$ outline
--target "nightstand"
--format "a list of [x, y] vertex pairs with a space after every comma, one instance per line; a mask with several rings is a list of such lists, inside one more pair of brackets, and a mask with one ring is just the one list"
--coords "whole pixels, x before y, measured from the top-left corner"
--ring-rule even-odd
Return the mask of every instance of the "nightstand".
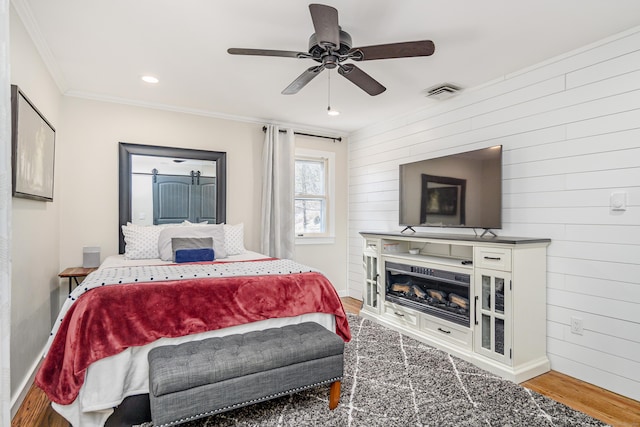
[[64, 270], [57, 275], [61, 278], [68, 278], [69, 288], [69, 295], [72, 290], [72, 280], [75, 281], [76, 286], [80, 285], [79, 284], [78, 278], [83, 278], [98, 269], [96, 267], [92, 268], [76, 267], [69, 267]]

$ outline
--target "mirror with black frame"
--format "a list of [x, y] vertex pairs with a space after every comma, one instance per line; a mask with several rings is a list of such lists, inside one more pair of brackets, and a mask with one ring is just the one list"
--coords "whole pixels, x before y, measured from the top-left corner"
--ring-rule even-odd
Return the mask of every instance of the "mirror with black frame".
[[119, 253], [124, 253], [125, 244], [121, 226], [131, 222], [135, 224], [146, 225], [170, 223], [180, 223], [186, 220], [192, 222], [224, 223], [226, 219], [226, 153], [213, 151], [134, 144], [120, 142], [119, 147]]

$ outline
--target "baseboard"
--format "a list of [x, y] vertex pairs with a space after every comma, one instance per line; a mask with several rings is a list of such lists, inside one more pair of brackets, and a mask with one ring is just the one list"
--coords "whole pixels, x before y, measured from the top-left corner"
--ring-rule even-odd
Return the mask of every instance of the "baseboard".
[[43, 357], [44, 353], [44, 347], [29, 370], [29, 375], [24, 378], [16, 394], [11, 396], [10, 404], [11, 406], [11, 420], [15, 417], [34, 382], [37, 371]]

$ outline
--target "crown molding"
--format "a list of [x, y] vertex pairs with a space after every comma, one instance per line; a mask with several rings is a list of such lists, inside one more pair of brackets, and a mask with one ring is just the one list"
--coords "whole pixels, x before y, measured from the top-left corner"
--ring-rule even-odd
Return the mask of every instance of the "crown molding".
[[68, 85], [44, 37], [43, 36], [30, 8], [26, 1], [22, 0], [12, 0], [10, 1], [23, 24], [28, 34], [32, 40], [41, 58], [60, 92], [63, 94], [68, 90]]
[[147, 108], [213, 118], [232, 121], [257, 124], [261, 126], [268, 124], [276, 124], [281, 127], [289, 127], [296, 131], [314, 133], [320, 133], [332, 137], [342, 137], [349, 136], [344, 132], [333, 129], [314, 127], [299, 123], [291, 123], [275, 121], [273, 119], [226, 114], [213, 111], [175, 106], [173, 105], [146, 102], [125, 98], [115, 97], [83, 91], [68, 90], [63, 94], [66, 96], [102, 102], [106, 102], [143, 108]]

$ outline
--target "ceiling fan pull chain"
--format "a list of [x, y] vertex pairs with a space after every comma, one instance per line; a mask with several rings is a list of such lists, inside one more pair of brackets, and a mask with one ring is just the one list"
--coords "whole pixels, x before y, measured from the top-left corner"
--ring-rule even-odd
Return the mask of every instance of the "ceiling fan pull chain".
[[331, 110], [330, 101], [330, 78], [331, 74], [330, 69], [327, 74], [328, 74], [328, 108], [329, 112]]
[[328, 106], [327, 111], [328, 115], [332, 116], [336, 116], [339, 115], [339, 111], [331, 109], [330, 92], [331, 94], [330, 82], [331, 70], [328, 70]]

